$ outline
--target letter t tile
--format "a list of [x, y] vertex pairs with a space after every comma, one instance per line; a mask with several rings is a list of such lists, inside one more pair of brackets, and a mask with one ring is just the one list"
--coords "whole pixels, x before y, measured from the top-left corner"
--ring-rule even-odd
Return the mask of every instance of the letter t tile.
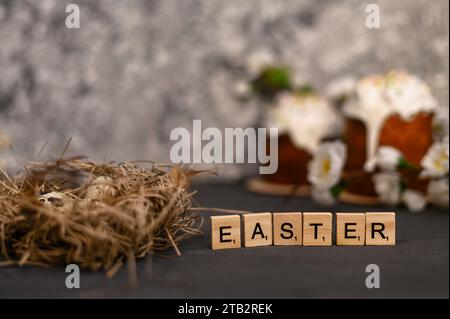
[[313, 212], [309, 213], [303, 213], [303, 246], [330, 246], [332, 243], [332, 214], [324, 212]]

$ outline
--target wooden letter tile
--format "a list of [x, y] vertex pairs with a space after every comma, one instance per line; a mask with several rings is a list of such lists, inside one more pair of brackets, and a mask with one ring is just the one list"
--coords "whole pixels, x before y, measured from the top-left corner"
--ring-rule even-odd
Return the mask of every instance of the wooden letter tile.
[[303, 213], [303, 245], [308, 246], [330, 246], [332, 243], [332, 213], [312, 213]]
[[223, 216], [211, 216], [211, 226], [212, 246], [213, 250], [220, 249], [241, 248], [241, 230], [240, 215], [225, 215]]
[[296, 212], [288, 212], [284, 213], [273, 213], [274, 245], [302, 245], [302, 213]]
[[366, 213], [366, 245], [395, 245], [396, 239], [396, 228], [395, 213], [390, 212], [388, 213], [383, 213]]
[[263, 246], [272, 245], [272, 213], [252, 213], [243, 215], [244, 227], [244, 247], [250, 247]]
[[365, 213], [336, 213], [336, 245], [365, 245]]

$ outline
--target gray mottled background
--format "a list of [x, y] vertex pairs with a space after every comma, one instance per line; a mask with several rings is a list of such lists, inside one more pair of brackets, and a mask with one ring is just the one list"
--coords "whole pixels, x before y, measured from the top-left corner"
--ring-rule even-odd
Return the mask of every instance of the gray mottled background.
[[[49, 142], [43, 158], [60, 153], [69, 136], [73, 138], [70, 154], [86, 154], [98, 160], [148, 159], [168, 162], [170, 149], [169, 132], [177, 126], [191, 127], [192, 119], [202, 119], [205, 126], [230, 127], [254, 125], [262, 108], [255, 101], [245, 102], [235, 97], [236, 82], [250, 77], [255, 63], [262, 57], [292, 66], [297, 82], [309, 82], [323, 90], [332, 80], [345, 75], [359, 76], [392, 68], [403, 68], [418, 75], [428, 81], [443, 107], [448, 106], [448, 0], [403, 0], [399, 1], [323, 0], [204, 0], [101, 0], [97, 1], [73, 0], [81, 8], [81, 28], [69, 30], [65, 26], [65, 7], [70, 1], [52, 0], [0, 0], [0, 129], [10, 137], [19, 159], [35, 159], [44, 142]], [[364, 24], [366, 17], [365, 8], [368, 3], [377, 3], [381, 10], [381, 29], [367, 29]], [[7, 150], [0, 155], [11, 167], [17, 165], [17, 159]], [[228, 167], [225, 174], [239, 176], [242, 167]]]

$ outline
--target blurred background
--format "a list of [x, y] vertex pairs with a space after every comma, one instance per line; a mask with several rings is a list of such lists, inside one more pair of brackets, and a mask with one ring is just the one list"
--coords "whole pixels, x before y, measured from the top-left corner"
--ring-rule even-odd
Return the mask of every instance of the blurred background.
[[[320, 91], [325, 91], [330, 82], [345, 76], [357, 77], [401, 67], [417, 75], [429, 83], [441, 106], [448, 111], [448, 0], [363, 1], [359, 0], [225, 0], [100, 0], [96, 1], [26, 0], [0, 0], [0, 130], [9, 137], [15, 151], [5, 150], [0, 153], [0, 160], [11, 168], [23, 165], [22, 160], [45, 160], [60, 154], [69, 137], [73, 138], [69, 154], [85, 154], [96, 160], [116, 160], [146, 159], [168, 162], [171, 143], [168, 136], [173, 128], [182, 126], [190, 129], [193, 119], [201, 119], [204, 126], [224, 127], [246, 127], [256, 125], [263, 109], [257, 100], [240, 98], [242, 83], [252, 78], [261, 63], [280, 63], [290, 66], [297, 83], [310, 83]], [[381, 26], [378, 30], [365, 28], [366, 6], [372, 2], [380, 6]], [[77, 3], [81, 11], [81, 29], [67, 29], [65, 8], [68, 3]], [[247, 172], [248, 167], [227, 165], [221, 176], [238, 177]], [[47, 146], [43, 154], [37, 155], [45, 142]]]

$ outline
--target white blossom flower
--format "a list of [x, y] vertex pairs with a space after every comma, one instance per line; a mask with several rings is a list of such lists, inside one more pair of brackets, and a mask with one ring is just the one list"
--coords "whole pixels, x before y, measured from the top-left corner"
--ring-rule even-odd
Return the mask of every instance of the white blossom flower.
[[397, 169], [402, 159], [404, 158], [402, 153], [397, 149], [393, 147], [389, 146], [380, 146], [377, 151], [375, 155], [366, 165], [373, 170], [373, 168], [378, 167], [383, 170], [393, 171]]
[[449, 173], [449, 144], [445, 142], [436, 142], [431, 146], [421, 162], [421, 165], [423, 169], [421, 173], [422, 176], [431, 177], [441, 177]]
[[433, 204], [443, 207], [449, 207], [449, 181], [448, 177], [444, 178], [430, 181], [428, 185], [427, 193], [429, 201]]
[[346, 145], [339, 141], [329, 142], [321, 144], [308, 165], [308, 179], [311, 184], [317, 188], [322, 190], [329, 189], [339, 182], [346, 159]]
[[314, 187], [313, 187], [311, 191], [311, 195], [312, 199], [320, 204], [325, 206], [329, 206], [333, 205], [336, 201], [335, 197], [333, 195], [330, 190], [331, 189], [322, 189]]
[[373, 178], [375, 190], [381, 202], [390, 205], [395, 205], [399, 203], [401, 194], [401, 187], [400, 178], [399, 174], [395, 172], [391, 172], [387, 173], [383, 172], [374, 175]]
[[403, 192], [402, 196], [402, 200], [409, 210], [413, 212], [417, 212], [422, 211], [425, 207], [427, 203], [425, 195], [417, 191], [409, 189], [408, 189]]

